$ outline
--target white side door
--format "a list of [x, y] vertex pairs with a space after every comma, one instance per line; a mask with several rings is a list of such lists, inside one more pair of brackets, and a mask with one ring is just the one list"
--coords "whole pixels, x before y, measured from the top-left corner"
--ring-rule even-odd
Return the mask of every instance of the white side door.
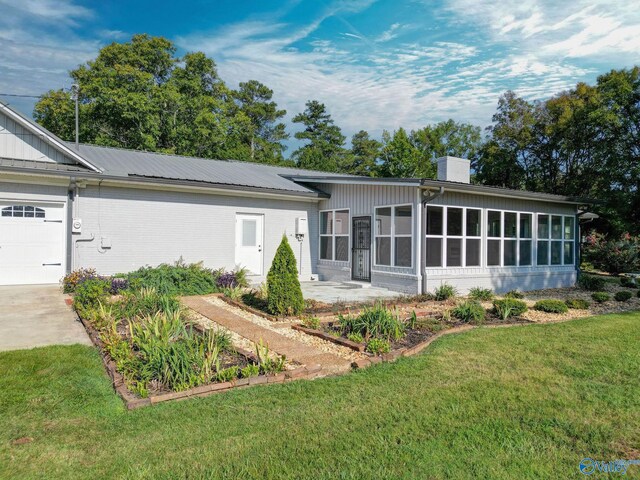
[[0, 201], [0, 285], [39, 284], [49, 284], [58, 283], [64, 274], [65, 256], [64, 204], [59, 205], [4, 201]]
[[264, 216], [252, 214], [236, 214], [235, 264], [245, 268], [253, 275], [263, 275], [263, 230]]

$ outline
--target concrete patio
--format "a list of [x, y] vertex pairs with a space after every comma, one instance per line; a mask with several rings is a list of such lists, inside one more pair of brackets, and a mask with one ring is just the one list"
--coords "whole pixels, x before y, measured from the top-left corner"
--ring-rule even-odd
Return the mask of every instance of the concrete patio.
[[43, 346], [77, 344], [92, 345], [82, 324], [78, 321], [70, 306], [66, 305], [65, 298], [58, 285], [29, 285], [25, 286], [0, 286], [0, 351], [23, 349]]
[[313, 281], [311, 282], [300, 282], [304, 299], [311, 299], [327, 303], [333, 303], [338, 301], [355, 302], [371, 302], [377, 299], [388, 299], [398, 297], [401, 293], [378, 287], [373, 287], [368, 284], [348, 283], [344, 283], [324, 281]]

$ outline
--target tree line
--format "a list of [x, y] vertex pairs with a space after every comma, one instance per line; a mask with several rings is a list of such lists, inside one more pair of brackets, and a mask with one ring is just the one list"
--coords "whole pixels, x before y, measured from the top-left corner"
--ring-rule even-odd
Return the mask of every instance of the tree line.
[[[594, 223], [602, 232], [640, 232], [640, 68], [614, 70], [599, 77], [595, 85], [579, 84], [546, 100], [529, 101], [508, 90], [499, 98], [496, 112], [484, 133], [479, 126], [448, 120], [409, 131], [402, 128], [384, 132], [378, 141], [363, 129], [352, 136], [349, 143], [323, 103], [311, 99], [292, 120], [298, 129], [293, 136], [302, 143], [287, 159], [284, 154], [290, 136], [283, 122], [286, 113], [273, 99], [273, 91], [255, 79], [240, 83], [237, 89], [229, 88], [219, 76], [214, 60], [197, 51], [178, 58], [175, 45], [168, 39], [141, 34], [124, 43], [113, 43], [101, 49], [96, 58], [70, 72], [71, 79], [79, 85], [80, 140], [86, 143], [209, 158], [243, 160], [326, 171], [385, 177], [436, 178], [435, 159], [446, 154], [471, 159], [474, 183], [599, 199], [594, 208], [602, 217]], [[34, 108], [34, 119], [66, 141], [74, 138], [74, 104], [69, 91], [55, 89], [44, 94]]]

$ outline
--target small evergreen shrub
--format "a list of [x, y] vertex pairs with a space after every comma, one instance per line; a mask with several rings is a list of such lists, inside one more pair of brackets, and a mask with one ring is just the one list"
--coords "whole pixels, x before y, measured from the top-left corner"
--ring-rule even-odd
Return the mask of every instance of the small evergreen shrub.
[[536, 302], [533, 308], [536, 310], [545, 312], [550, 313], [566, 313], [569, 308], [566, 303], [560, 300], [550, 299], [544, 299]]
[[604, 289], [606, 282], [604, 278], [590, 275], [581, 274], [579, 278], [577, 283], [579, 287], [585, 290], [592, 291], [601, 291]]
[[479, 324], [484, 323], [486, 316], [486, 310], [476, 301], [464, 301], [456, 306], [452, 311], [452, 315], [459, 320], [466, 323]]
[[598, 303], [603, 303], [610, 300], [610, 296], [608, 293], [604, 292], [594, 292], [591, 296], [594, 301]]
[[504, 297], [507, 298], [520, 299], [524, 298], [525, 295], [523, 293], [516, 290], [512, 290], [506, 293], [505, 293]]
[[381, 339], [377, 338], [373, 338], [367, 343], [366, 347], [366, 351], [375, 355], [379, 355], [390, 352], [390, 344], [388, 340]]
[[301, 313], [304, 309], [305, 305], [298, 278], [298, 274], [296, 258], [286, 237], [283, 235], [281, 243], [277, 250], [270, 270], [267, 276], [267, 307], [269, 312], [275, 315], [295, 315]]
[[470, 289], [468, 297], [473, 300], [484, 301], [489, 301], [493, 300], [494, 296], [492, 289], [477, 287], [475, 287]]
[[458, 292], [456, 288], [449, 284], [445, 283], [435, 289], [434, 294], [435, 300], [440, 301], [444, 301], [456, 296]]
[[565, 303], [569, 309], [588, 309], [590, 305], [590, 304], [587, 300], [576, 298], [572, 298], [574, 299], [569, 299], [565, 300]]
[[499, 300], [494, 300], [493, 303], [494, 312], [502, 319], [505, 320], [509, 318], [514, 316], [518, 316], [523, 314], [529, 309], [524, 301], [512, 298], [506, 298]]
[[620, 283], [622, 287], [635, 289], [639, 287], [638, 286], [634, 281], [632, 278], [626, 277], [621, 277], [620, 279]]
[[614, 297], [616, 301], [621, 302], [625, 302], [631, 299], [633, 295], [632, 292], [631, 292], [627, 290], [623, 290], [625, 291], [620, 291], [615, 294]]

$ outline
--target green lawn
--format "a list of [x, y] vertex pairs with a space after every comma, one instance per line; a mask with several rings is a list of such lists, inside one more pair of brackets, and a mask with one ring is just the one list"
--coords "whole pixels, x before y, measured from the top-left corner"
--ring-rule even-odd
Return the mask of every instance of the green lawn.
[[[589, 318], [562, 324], [495, 329], [484, 328], [441, 338], [420, 355], [339, 377], [247, 389], [127, 412], [109, 384], [96, 351], [82, 346], [41, 348], [0, 354], [0, 478], [374, 478], [581, 478], [577, 465], [583, 457], [606, 460], [640, 457], [640, 312]], [[14, 446], [13, 439], [33, 436], [33, 443]], [[640, 466], [630, 466], [627, 478], [640, 478]]]

